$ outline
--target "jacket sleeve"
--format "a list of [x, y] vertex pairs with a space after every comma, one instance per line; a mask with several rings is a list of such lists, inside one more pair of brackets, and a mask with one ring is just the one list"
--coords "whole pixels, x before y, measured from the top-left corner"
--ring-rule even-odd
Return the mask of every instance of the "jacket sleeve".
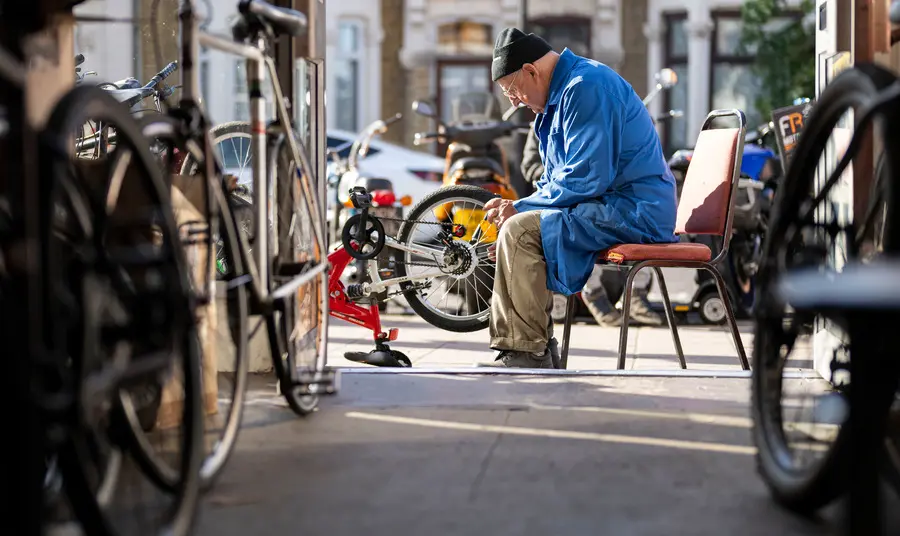
[[523, 176], [527, 182], [533, 185], [537, 184], [544, 172], [544, 168], [540, 156], [537, 136], [532, 128], [529, 132], [524, 148], [521, 169]]
[[565, 90], [560, 100], [560, 107], [562, 132], [552, 133], [562, 145], [564, 154], [561, 163], [550, 177], [544, 177], [540, 189], [533, 194], [514, 203], [518, 212], [547, 208], [568, 208], [589, 200], [595, 200], [605, 193], [615, 180], [625, 115], [625, 104], [602, 88], [578, 82]]

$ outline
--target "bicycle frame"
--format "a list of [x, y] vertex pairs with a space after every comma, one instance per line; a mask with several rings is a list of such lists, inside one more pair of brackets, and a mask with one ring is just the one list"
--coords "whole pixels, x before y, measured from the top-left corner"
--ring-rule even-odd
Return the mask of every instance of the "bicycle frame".
[[[309, 179], [314, 175], [306, 154], [301, 150], [291, 127], [291, 121], [272, 58], [266, 55], [267, 40], [261, 38], [253, 45], [243, 44], [199, 30], [193, 9], [193, 0], [182, 0], [181, 18], [182, 22], [182, 51], [183, 101], [199, 108], [197, 89], [199, 85], [193, 59], [198, 57], [199, 45], [245, 58], [247, 62], [248, 88], [260, 88], [265, 81], [266, 71], [271, 78], [276, 106], [276, 120], [283, 126], [286, 139], [294, 161], [300, 165], [297, 172], [304, 190], [307, 208], [310, 214], [320, 214], [318, 201]], [[270, 201], [276, 194], [274, 185], [268, 184], [266, 153], [267, 129], [265, 118], [266, 100], [261, 91], [251, 91], [250, 101], [251, 149], [253, 165], [252, 175], [254, 215], [253, 232], [257, 242], [253, 250], [253, 259], [244, 258], [256, 298], [263, 305], [269, 307], [275, 301], [288, 297], [329, 267], [324, 259], [310, 269], [278, 287], [270, 290], [269, 269], [271, 260], [269, 256], [271, 235], [277, 236], [277, 219]], [[318, 218], [313, 218], [313, 229], [318, 250], [326, 251], [322, 225]], [[269, 232], [263, 232], [263, 222], [272, 222]], [[241, 254], [246, 257], [247, 244], [242, 244]], [[270, 249], [277, 254], [277, 240]]]
[[[252, 173], [254, 214], [252, 228], [256, 241], [251, 255], [246, 238], [241, 232], [236, 233], [240, 243], [239, 252], [246, 272], [233, 284], [240, 284], [249, 278], [252, 300], [262, 314], [269, 315], [276, 307], [276, 303], [290, 296], [329, 268], [324, 231], [324, 215], [320, 210], [316, 190], [309, 181], [316, 176], [306, 154], [295, 136], [273, 60], [266, 54], [267, 42], [262, 36], [253, 45], [237, 42], [230, 38], [217, 36], [201, 30], [194, 12], [194, 0], [181, 0], [179, 13], [180, 25], [182, 88], [181, 108], [186, 111], [197, 111], [204, 134], [203, 147], [198, 147], [196, 143], [189, 143], [188, 151], [213, 156], [205, 159], [207, 167], [205, 175], [209, 179], [219, 176], [224, 167], [211, 143], [206, 117], [199, 102], [199, 79], [195, 64], [200, 45], [244, 58], [247, 66], [248, 86], [250, 90], [250, 110]], [[271, 262], [270, 251], [277, 256], [278, 240], [269, 240], [278, 236], [276, 207], [270, 201], [277, 198], [276, 184], [268, 185], [266, 153], [268, 128], [265, 122], [265, 99], [259, 89], [262, 85], [267, 71], [271, 78], [276, 108], [276, 120], [282, 127], [293, 161], [298, 164], [297, 174], [306, 199], [306, 208], [309, 214], [323, 217], [313, 217], [314, 251], [322, 252], [322, 260], [307, 263], [307, 269], [274, 289], [269, 277]], [[326, 367], [327, 339], [327, 313], [321, 327], [325, 333], [316, 357], [314, 377], [308, 386], [310, 390], [315, 389]], [[328, 304], [325, 294], [328, 290], [328, 278], [322, 278], [321, 290], [326, 312]], [[223, 196], [225, 192], [217, 185], [210, 183], [213, 195]], [[214, 203], [209, 195], [209, 214], [215, 214]], [[273, 347], [273, 360], [278, 361]]]

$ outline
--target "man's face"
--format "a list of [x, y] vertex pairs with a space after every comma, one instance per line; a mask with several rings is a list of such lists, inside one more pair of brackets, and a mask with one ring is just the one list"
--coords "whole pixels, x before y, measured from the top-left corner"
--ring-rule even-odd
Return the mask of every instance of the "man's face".
[[497, 81], [503, 93], [514, 107], [522, 103], [536, 113], [543, 113], [546, 104], [548, 84], [544, 81], [533, 64], [525, 64], [521, 69]]

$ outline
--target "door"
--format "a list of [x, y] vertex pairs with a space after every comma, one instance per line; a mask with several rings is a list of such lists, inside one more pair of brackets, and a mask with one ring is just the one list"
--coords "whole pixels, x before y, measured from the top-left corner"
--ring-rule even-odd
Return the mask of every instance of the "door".
[[[849, 66], [852, 60], [847, 41], [846, 36], [851, 35], [852, 18], [841, 16], [850, 3], [840, 0], [816, 0], [816, 98], [840, 70]], [[850, 167], [831, 191], [827, 203], [817, 209], [816, 220], [823, 223], [837, 220], [841, 225], [852, 219], [852, 167]], [[823, 378], [831, 379], [831, 362], [840, 343], [840, 332], [826, 320], [820, 317], [816, 321], [813, 343], [813, 366]], [[817, 169], [816, 178], [816, 190], [821, 187], [835, 168], [852, 134], [853, 112], [848, 112], [836, 126]], [[828, 263], [835, 269], [840, 270], [845, 261], [846, 247], [842, 247], [838, 239], [837, 244], [829, 254]]]

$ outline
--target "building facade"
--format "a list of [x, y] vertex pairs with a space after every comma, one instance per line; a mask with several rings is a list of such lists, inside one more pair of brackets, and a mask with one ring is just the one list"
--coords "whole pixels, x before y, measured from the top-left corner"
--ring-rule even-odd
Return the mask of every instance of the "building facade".
[[[764, 120], [756, 111], [754, 101], [760, 88], [751, 71], [753, 56], [741, 50], [740, 43], [741, 30], [740, 9], [742, 2], [738, 0], [648, 0], [646, 23], [642, 32], [648, 46], [647, 61], [647, 78], [663, 67], [673, 68], [679, 76], [679, 83], [664, 98], [652, 103], [651, 110], [656, 114], [668, 109], [681, 109], [685, 116], [667, 122], [662, 129], [664, 144], [669, 150], [692, 146], [709, 111], [714, 109], [739, 108], [747, 114], [749, 127], [754, 127]], [[799, 0], [788, 3], [799, 6]], [[773, 20], [773, 26], [782, 22]]]
[[[451, 117], [453, 98], [472, 91], [493, 91], [501, 108], [508, 106], [489, 77], [493, 39], [502, 27], [521, 24], [522, 0], [343, 0], [326, 2], [326, 108], [328, 128], [355, 132], [377, 119], [403, 112], [405, 118], [384, 136], [389, 140], [412, 146], [413, 133], [433, 127], [430, 120], [412, 114], [409, 107], [416, 98], [433, 101], [442, 117]], [[641, 96], [652, 88], [654, 74], [664, 67], [674, 68], [680, 83], [650, 105], [654, 116], [669, 109], [683, 110], [684, 116], [659, 125], [667, 151], [692, 145], [710, 109], [738, 107], [746, 111], [752, 127], [761, 120], [754, 108], [756, 81], [749, 70], [753, 58], [739, 50], [741, 0], [527, 0], [528, 29], [544, 36], [557, 50], [565, 47], [608, 64], [622, 74]], [[149, 28], [143, 25], [82, 23], [76, 30], [76, 50], [87, 57], [85, 68], [99, 72], [98, 79], [115, 80], [134, 75], [144, 80], [161, 68], [154, 62]], [[222, 53], [202, 50], [200, 72], [202, 96], [213, 119], [218, 122], [246, 119], [249, 108], [242, 60]], [[76, 8], [77, 13], [128, 18], [137, 13], [146, 20], [150, 3], [137, 0], [90, 0]], [[197, 4], [207, 30], [227, 35], [234, 10], [233, 0], [206, 0]], [[162, 0], [160, 28], [164, 63], [176, 57], [177, 1]]]

